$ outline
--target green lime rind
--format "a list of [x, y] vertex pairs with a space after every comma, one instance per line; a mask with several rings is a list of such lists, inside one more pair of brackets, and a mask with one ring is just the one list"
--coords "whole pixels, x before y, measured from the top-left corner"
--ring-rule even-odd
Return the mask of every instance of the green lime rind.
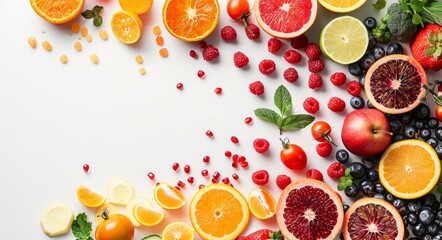
[[152, 235], [147, 236], [141, 239], [142, 240], [162, 240], [161, 236], [156, 234], [152, 234]]

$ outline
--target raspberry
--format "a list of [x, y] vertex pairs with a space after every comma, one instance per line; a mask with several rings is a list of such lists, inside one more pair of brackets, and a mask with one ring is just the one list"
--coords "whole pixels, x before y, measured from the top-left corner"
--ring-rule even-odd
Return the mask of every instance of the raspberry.
[[232, 26], [228, 25], [221, 29], [221, 36], [223, 40], [228, 41], [232, 41], [236, 40], [237, 35], [236, 31]]
[[330, 156], [330, 155], [332, 151], [332, 145], [328, 142], [320, 142], [316, 147], [316, 151], [320, 157], [326, 157]]
[[291, 83], [295, 83], [298, 79], [298, 73], [296, 69], [292, 67], [287, 68], [284, 72], [283, 75], [283, 76], [285, 80]]
[[309, 97], [305, 99], [303, 103], [304, 110], [311, 114], [316, 113], [319, 109], [320, 108], [318, 100], [312, 97]]
[[347, 92], [353, 96], [355, 96], [359, 95], [362, 89], [361, 86], [358, 81], [354, 80], [350, 82], [349, 82], [346, 88]]
[[321, 72], [324, 68], [324, 62], [320, 59], [316, 59], [318, 60], [308, 60], [308, 68], [310, 72], [315, 73]]
[[189, 56], [195, 59], [199, 58], [198, 57], [198, 55], [195, 50], [190, 50], [189, 52]]
[[259, 64], [259, 70], [262, 74], [267, 75], [268, 75], [275, 71], [276, 67], [276, 65], [274, 61], [269, 59], [263, 59]]
[[310, 74], [308, 85], [310, 89], [317, 90], [322, 88], [323, 82], [321, 75], [320, 75], [316, 73], [314, 73]]
[[261, 81], [256, 81], [254, 82], [249, 85], [249, 89], [252, 94], [259, 96], [263, 94], [264, 92], [264, 86]]
[[320, 48], [318, 44], [314, 43], [309, 43], [306, 48], [305, 50], [307, 57], [311, 60], [315, 60], [319, 59], [322, 53]]
[[306, 47], [308, 43], [308, 39], [306, 35], [302, 34], [302, 35], [296, 37], [291, 40], [291, 44], [292, 48], [296, 49], [300, 49]]
[[289, 50], [284, 53], [284, 58], [288, 63], [295, 64], [300, 62], [301, 60], [301, 54], [297, 51], [293, 50]]
[[249, 62], [249, 58], [243, 53], [239, 51], [238, 51], [236, 52], [235, 52], [233, 57], [234, 65], [238, 68], [242, 68], [246, 66]]
[[345, 101], [338, 97], [331, 97], [329, 100], [328, 105], [327, 105], [330, 110], [334, 112], [341, 112], [345, 109], [346, 105]]
[[264, 153], [268, 150], [270, 146], [269, 142], [265, 139], [261, 138], [258, 138], [253, 141], [253, 146], [256, 151], [256, 152], [260, 153]]
[[345, 170], [344, 165], [338, 162], [334, 162], [329, 166], [327, 170], [327, 174], [330, 178], [334, 179], [338, 179], [344, 175]]
[[281, 48], [282, 44], [281, 40], [280, 40], [276, 38], [270, 38], [268, 41], [267, 46], [268, 44], [268, 50], [269, 52], [274, 54], [278, 52]]
[[281, 174], [276, 177], [276, 185], [282, 190], [293, 181], [291, 179], [288, 175], [283, 174]]
[[251, 24], [247, 24], [249, 25], [245, 27], [245, 31], [247, 36], [250, 40], [254, 40], [258, 39], [260, 35], [260, 31], [259, 27], [254, 24], [250, 23]]
[[268, 183], [269, 179], [269, 175], [268, 171], [264, 170], [257, 170], [259, 171], [255, 171], [252, 175], [252, 181], [257, 185], [264, 185]]
[[199, 47], [204, 49], [205, 48], [208, 46], [207, 42], [206, 42], [203, 40], [198, 43]]
[[322, 173], [318, 170], [313, 168], [314, 169], [311, 169], [307, 170], [306, 174], [306, 178], [315, 179], [321, 181], [323, 181], [323, 177]]
[[205, 47], [202, 53], [203, 57], [203, 59], [210, 62], [211, 61], [219, 57], [219, 52], [217, 48], [212, 45], [207, 45], [207, 47]]
[[333, 85], [338, 86], [339, 86], [343, 85], [346, 81], [346, 77], [345, 73], [341, 72], [335, 72], [337, 73], [333, 73], [330, 77], [330, 81], [331, 81]]

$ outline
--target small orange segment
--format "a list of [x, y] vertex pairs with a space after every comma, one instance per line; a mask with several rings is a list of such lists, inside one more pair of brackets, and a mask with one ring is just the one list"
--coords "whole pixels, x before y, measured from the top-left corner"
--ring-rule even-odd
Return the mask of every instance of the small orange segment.
[[125, 10], [133, 12], [133, 13], [138, 15], [143, 14], [149, 11], [151, 8], [153, 4], [153, 0], [119, 0], [119, 3], [122, 9]]
[[273, 197], [267, 190], [260, 188], [249, 193], [248, 200], [249, 207], [252, 214], [257, 218], [262, 220], [267, 219], [268, 219], [274, 216], [276, 212], [276, 203]]
[[178, 190], [174, 187], [166, 183], [158, 183], [155, 188], [154, 191], [154, 198], [157, 203], [162, 207], [166, 209], [178, 209], [182, 207], [184, 205], [185, 201], [185, 197], [182, 192]]
[[83, 8], [84, 4], [84, 0], [53, 0], [49, 1], [45, 0], [30, 0], [31, 5], [34, 11], [41, 17], [47, 21], [56, 24], [61, 24], [66, 23], [72, 20], [78, 16], [81, 12]]
[[141, 204], [137, 204], [134, 208], [134, 212], [133, 214], [136, 220], [144, 226], [154, 226], [160, 223], [164, 218], [165, 214], [163, 210], [153, 208], [153, 207]]
[[98, 207], [102, 205], [105, 202], [106, 198], [99, 194], [84, 186], [79, 186], [77, 190], [77, 197], [81, 204], [82, 203], [84, 206], [89, 207]]
[[194, 234], [193, 230], [187, 223], [183, 222], [173, 222], [171, 223], [165, 227], [162, 233], [162, 239], [165, 240], [193, 240], [194, 238]]
[[141, 20], [137, 15], [130, 11], [120, 10], [113, 14], [111, 21], [111, 27], [112, 31], [117, 38], [122, 42], [126, 44], [132, 44], [136, 42], [140, 39], [143, 29], [143, 24]]

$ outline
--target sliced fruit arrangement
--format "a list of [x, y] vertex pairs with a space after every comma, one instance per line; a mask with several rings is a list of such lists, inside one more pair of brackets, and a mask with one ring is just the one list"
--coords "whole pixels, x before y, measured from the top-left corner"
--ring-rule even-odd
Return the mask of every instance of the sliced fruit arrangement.
[[185, 197], [182, 192], [178, 190], [174, 187], [166, 183], [162, 182], [163, 183], [159, 183], [155, 186], [154, 193], [154, 198], [155, 200], [158, 204], [159, 205], [165, 209], [178, 209], [184, 206], [185, 202]]
[[183, 222], [172, 222], [165, 227], [162, 233], [162, 239], [165, 240], [193, 240], [194, 238], [194, 232], [193, 230], [187, 223]]
[[81, 12], [83, 8], [85, 0], [73, 0], [69, 1], [61, 0], [55, 0], [51, 1], [43, 0], [31, 0], [30, 2], [33, 9], [38, 15], [47, 21], [56, 24], [63, 24], [68, 22], [72, 20], [78, 16]]
[[249, 207], [251, 212], [256, 218], [264, 220], [264, 219], [268, 219], [274, 216], [276, 212], [276, 203], [273, 197], [267, 190], [260, 188], [255, 190], [254, 190], [249, 193], [248, 200]]
[[354, 11], [355, 10], [362, 6], [366, 1], [367, 0], [352, 0], [348, 1], [332, 0], [318, 0], [319, 3], [325, 8], [333, 12], [341, 12], [341, 13]]
[[137, 42], [140, 38], [142, 34], [143, 30], [143, 24], [139, 16], [134, 13], [130, 11], [123, 10], [119, 10], [112, 15], [111, 22], [111, 27], [112, 31], [117, 38], [122, 42], [126, 44], [133, 44]]
[[250, 215], [250, 213], [247, 201], [239, 191], [229, 185], [214, 183], [206, 186], [198, 190], [194, 195], [190, 203], [189, 208], [190, 221], [191, 221], [193, 227], [200, 237], [204, 239], [236, 239], [243, 231], [248, 224]]
[[53, 203], [46, 207], [44, 211], [40, 220], [40, 224], [43, 231], [47, 236], [52, 237], [62, 235], [66, 233], [70, 230], [72, 223], [74, 219], [74, 213], [71, 207], [64, 203], [58, 202], [57, 203]]
[[126, 179], [122, 177], [118, 176], [112, 178], [108, 180], [107, 185], [107, 195], [109, 202], [114, 204], [121, 205], [126, 205], [130, 199], [134, 196], [134, 188], [132, 184]]
[[84, 206], [89, 207], [98, 207], [102, 205], [106, 200], [107, 199], [103, 196], [95, 192], [84, 186], [79, 186], [77, 190], [77, 197], [81, 204], [82, 203]]
[[351, 205], [350, 208], [346, 211], [343, 229], [344, 240], [375, 239], [383, 239], [400, 240], [404, 239], [404, 224], [401, 216], [394, 206], [384, 200], [373, 198], [362, 198]]

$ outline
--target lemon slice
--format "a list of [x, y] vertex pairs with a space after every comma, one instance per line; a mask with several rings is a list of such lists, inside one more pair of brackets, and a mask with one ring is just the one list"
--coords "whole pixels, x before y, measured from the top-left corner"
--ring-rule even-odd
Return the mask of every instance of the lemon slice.
[[134, 188], [132, 184], [127, 180], [122, 177], [118, 176], [108, 180], [107, 187], [107, 192], [108, 198], [110, 203], [121, 205], [126, 205], [130, 199], [134, 196]]
[[141, 204], [148, 207], [152, 207], [152, 203], [147, 197], [141, 196], [135, 196], [131, 198], [126, 205], [126, 215], [132, 222], [135, 227], [137, 227], [141, 225], [139, 221], [134, 217], [134, 209], [136, 205]]
[[74, 219], [74, 213], [71, 207], [64, 203], [57, 202], [50, 205], [45, 209], [43, 214], [40, 220], [40, 224], [44, 233], [49, 237], [53, 237], [65, 234], [69, 231], [71, 226]]
[[139, 203], [135, 205], [134, 209], [133, 214], [136, 220], [140, 223], [145, 226], [154, 226], [158, 224], [163, 220], [165, 215], [164, 210], [157, 209], [152, 206], [150, 206], [140, 203]]
[[107, 209], [108, 213], [109, 216], [113, 214], [115, 214], [120, 213], [119, 208], [115, 205], [111, 203], [105, 203], [98, 207], [95, 213], [95, 222], [97, 227], [100, 223], [104, 221], [104, 220], [102, 216], [104, 209]]

